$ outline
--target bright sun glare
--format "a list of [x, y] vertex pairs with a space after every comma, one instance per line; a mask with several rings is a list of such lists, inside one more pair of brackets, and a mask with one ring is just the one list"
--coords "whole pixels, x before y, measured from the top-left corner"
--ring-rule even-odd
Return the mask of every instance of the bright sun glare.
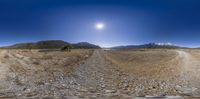
[[96, 29], [99, 29], [100, 30], [104, 28], [106, 26], [102, 23], [98, 23], [95, 25]]

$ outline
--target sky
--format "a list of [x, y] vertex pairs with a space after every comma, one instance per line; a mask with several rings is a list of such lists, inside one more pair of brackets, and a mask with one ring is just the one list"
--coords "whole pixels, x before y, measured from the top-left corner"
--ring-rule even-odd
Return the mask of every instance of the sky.
[[[42, 40], [62, 40], [73, 43], [80, 42], [88, 42], [105, 47], [115, 46], [122, 45], [135, 45], [148, 43], [153, 42], [169, 42], [177, 45], [189, 47], [200, 47], [200, 0], [0, 0], [0, 46], [12, 45], [12, 44], [24, 42], [34, 42]], [[101, 30], [94, 26], [101, 22], [105, 26]]]

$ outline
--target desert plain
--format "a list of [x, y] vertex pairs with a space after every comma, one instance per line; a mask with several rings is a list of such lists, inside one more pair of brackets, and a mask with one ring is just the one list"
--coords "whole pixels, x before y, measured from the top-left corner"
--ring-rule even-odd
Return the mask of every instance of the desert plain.
[[80, 98], [89, 99], [147, 99], [144, 97], [154, 97], [160, 98], [167, 97], [171, 99], [194, 98], [198, 98], [200, 95], [200, 49], [133, 49], [129, 50], [93, 49], [72, 49], [71, 52], [55, 50], [38, 50], [34, 49], [30, 50], [22, 49], [0, 49], [0, 98], [15, 98], [15, 97], [36, 99], [40, 98], [51, 99], [82, 99]]

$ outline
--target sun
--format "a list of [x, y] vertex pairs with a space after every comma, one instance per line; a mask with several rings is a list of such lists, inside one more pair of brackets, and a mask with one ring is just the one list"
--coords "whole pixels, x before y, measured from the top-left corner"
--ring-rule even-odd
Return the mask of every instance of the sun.
[[96, 23], [95, 26], [96, 29], [101, 30], [105, 28], [105, 24], [103, 23]]

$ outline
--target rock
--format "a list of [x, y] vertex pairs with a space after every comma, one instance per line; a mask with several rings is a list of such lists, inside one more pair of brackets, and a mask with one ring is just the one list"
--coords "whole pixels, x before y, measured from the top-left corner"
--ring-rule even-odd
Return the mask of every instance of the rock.
[[82, 88], [77, 91], [81, 92], [88, 92], [88, 90], [83, 88]]
[[38, 95], [36, 93], [32, 92], [28, 93], [25, 95], [28, 97], [32, 97]]
[[176, 85], [176, 88], [181, 88], [181, 85]]
[[124, 94], [129, 94], [131, 92], [129, 90], [125, 90], [121, 92]]
[[190, 87], [186, 87], [182, 88], [182, 90], [181, 94], [183, 94], [185, 96], [192, 96], [194, 91], [198, 89], [198, 88], [193, 87], [189, 88]]
[[88, 58], [89, 56], [90, 55], [85, 55], [85, 58]]
[[123, 89], [126, 90], [128, 89], [129, 85], [128, 83], [124, 83], [123, 85]]
[[102, 87], [100, 88], [105, 88], [107, 86], [104, 84], [100, 86]]
[[117, 93], [110, 93], [106, 95], [109, 97], [117, 97], [121, 96]]
[[31, 90], [26, 88], [22, 89], [27, 93], [31, 92]]
[[[21, 97], [23, 95], [21, 93], [16, 95], [17, 97]], [[0, 97], [2, 96], [1, 94]]]
[[77, 98], [84, 98], [85, 96], [84, 95], [79, 93], [77, 96], [79, 97]]
[[129, 85], [128, 83], [124, 83], [124, 87], [126, 88], [130, 86]]
[[105, 90], [105, 93], [116, 93], [116, 90]]
[[89, 92], [94, 93], [96, 92], [96, 89], [92, 87], [90, 87], [89, 90]]
[[92, 97], [91, 95], [89, 99], [96, 99], [98, 97], [96, 95], [92, 95]]

